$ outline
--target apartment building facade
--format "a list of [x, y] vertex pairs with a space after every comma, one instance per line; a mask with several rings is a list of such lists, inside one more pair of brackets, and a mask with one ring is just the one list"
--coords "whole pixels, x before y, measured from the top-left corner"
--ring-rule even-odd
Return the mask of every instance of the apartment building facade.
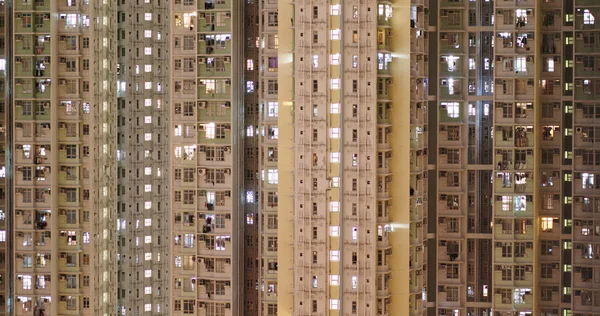
[[0, 2], [0, 128], [0, 305], [0, 314], [21, 315], [95, 314], [294, 315], [368, 315], [593, 316], [598, 305], [598, 182], [597, 117], [599, 28], [595, 21], [600, 4], [593, 0], [516, 0], [308, 1], [152, 0], [86, 1], [17, 0]]
[[116, 218], [114, 212], [116, 200], [116, 79], [111, 73], [116, 66], [116, 53], [114, 25], [116, 25], [116, 4], [105, 1], [90, 2], [18, 1], [14, 3], [3, 2], [6, 15], [5, 23], [12, 31], [5, 42], [11, 84], [5, 100], [9, 102], [6, 152], [9, 169], [7, 204], [8, 237], [9, 259], [7, 313], [13, 315], [29, 315], [43, 311], [47, 314], [66, 314], [78, 311], [94, 314], [108, 315], [116, 310], [115, 290], [116, 262]]

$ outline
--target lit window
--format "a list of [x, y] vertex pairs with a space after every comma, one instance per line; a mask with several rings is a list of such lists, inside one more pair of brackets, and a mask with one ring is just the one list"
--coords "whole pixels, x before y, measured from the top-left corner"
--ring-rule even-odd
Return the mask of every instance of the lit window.
[[145, 184], [145, 192], [151, 192], [152, 190], [152, 185], [150, 184]]
[[152, 242], [152, 236], [145, 236], [145, 237], [144, 239], [146, 244], [148, 244]]
[[215, 123], [207, 123], [209, 124], [205, 124], [205, 128], [206, 138], [209, 139], [214, 139], [215, 137]]
[[330, 285], [333, 286], [338, 286], [339, 284], [339, 275], [330, 275]]
[[144, 86], [146, 90], [151, 90], [152, 88], [152, 82], [145, 82]]
[[144, 309], [146, 312], [150, 312], [151, 310], [151, 304], [146, 304], [144, 305]]
[[145, 175], [151, 175], [152, 173], [152, 167], [145, 167]]
[[152, 116], [145, 116], [145, 123], [147, 124], [151, 124], [152, 122]]
[[145, 287], [145, 294], [151, 294], [152, 292], [152, 287]]
[[338, 29], [334, 29], [336, 30], [331, 30], [330, 33], [330, 39], [333, 40], [338, 40], [340, 39], [340, 35], [341, 31]]
[[152, 225], [151, 222], [152, 224], [152, 219], [150, 218], [146, 218], [144, 221], [145, 226], [148, 227]]
[[145, 21], [151, 21], [152, 19], [152, 13], [145, 13]]
[[145, 201], [144, 203], [145, 209], [151, 209], [152, 205], [152, 202], [150, 201]]
[[246, 194], [246, 202], [249, 203], [254, 203], [254, 192], [252, 191], [247, 191]]
[[317, 55], [313, 55], [313, 68], [318, 68], [319, 61], [317, 60], [319, 60], [319, 56]]
[[0, 71], [5, 71], [6, 69], [6, 59], [2, 59], [4, 58], [0, 59]]
[[448, 117], [453, 118], [458, 118], [460, 113], [459, 108], [459, 103], [457, 102], [444, 102], [441, 104], [443, 109], [445, 106]]
[[595, 18], [593, 14], [591, 13], [589, 9], [584, 9], [583, 20], [583, 24], [587, 25], [591, 25], [595, 24]]
[[542, 231], [548, 232], [552, 231], [553, 228], [554, 218], [550, 217], [542, 217], [541, 220], [541, 225]]
[[340, 14], [340, 5], [338, 4], [334, 5], [331, 5], [330, 8], [330, 15], [335, 16], [341, 15]]
[[147, 141], [151, 141], [152, 139], [152, 133], [145, 133], [145, 140]]
[[332, 177], [331, 183], [331, 187], [336, 188], [340, 187], [339, 186], [340, 177], [339, 179], [339, 177]]
[[331, 108], [330, 110], [331, 114], [339, 114], [340, 112], [340, 104], [338, 103], [333, 103], [331, 104]]
[[152, 55], [152, 47], [145, 47], [144, 50], [145, 55]]
[[253, 59], [247, 59], [246, 63], [246, 67], [248, 71], [252, 71], [254, 70], [254, 66]]
[[352, 230], [352, 240], [357, 240], [358, 238], [358, 231], [357, 227], [353, 227]]
[[247, 138], [248, 137], [253, 137], [254, 135], [254, 127], [252, 126], [248, 126], [246, 129]]
[[526, 57], [516, 57], [515, 60], [515, 68], [514, 66], [515, 72], [527, 72], [527, 66]]
[[278, 170], [276, 169], [272, 169], [268, 170], [268, 183], [271, 184], [277, 184], [278, 182]]
[[340, 128], [331, 128], [330, 131], [330, 137], [334, 139], [339, 139], [340, 135]]
[[152, 260], [152, 253], [145, 253], [145, 260], [148, 261]]
[[147, 108], [148, 107], [152, 105], [152, 99], [146, 99], [144, 100], [144, 104]]
[[332, 54], [330, 57], [330, 61], [331, 65], [339, 65], [340, 63], [340, 54]]
[[339, 163], [340, 161], [340, 153], [338, 152], [334, 152], [330, 153], [330, 162], [333, 163]]
[[6, 242], [6, 231], [4, 230], [0, 230], [0, 242]]
[[340, 251], [338, 250], [330, 250], [330, 261], [335, 262], [339, 262], [340, 258]]
[[356, 276], [352, 276], [352, 288], [355, 289], [357, 288], [358, 282], [358, 277]]
[[330, 236], [333, 237], [339, 237], [339, 231], [340, 227], [338, 226], [330, 226]]
[[247, 80], [246, 87], [247, 93], [253, 93], [254, 91], [254, 82], [250, 80], [248, 82]]
[[555, 65], [554, 58], [547, 58], [547, 71], [550, 72], [554, 72], [555, 70]]
[[144, 33], [145, 38], [151, 38], [152, 36], [152, 31], [150, 30], [145, 30]]
[[277, 117], [278, 115], [278, 102], [268, 102], [268, 116], [271, 117]]
[[145, 270], [145, 274], [144, 272], [145, 278], [151, 278], [152, 276], [152, 270]]
[[339, 300], [335, 299], [331, 299], [330, 302], [330, 310], [338, 310], [339, 308]]
[[146, 64], [145, 67], [145, 72], [151, 72], [152, 70], [152, 65], [150, 64]]
[[474, 70], [476, 69], [476, 65], [475, 60], [474, 58], [469, 58], [469, 70]]
[[340, 206], [340, 205], [339, 201], [333, 201], [329, 203], [330, 208], [330, 212], [339, 212]]
[[334, 90], [339, 90], [340, 88], [340, 81], [342, 81], [338, 78], [333, 78], [335, 79], [331, 79], [331, 89]]

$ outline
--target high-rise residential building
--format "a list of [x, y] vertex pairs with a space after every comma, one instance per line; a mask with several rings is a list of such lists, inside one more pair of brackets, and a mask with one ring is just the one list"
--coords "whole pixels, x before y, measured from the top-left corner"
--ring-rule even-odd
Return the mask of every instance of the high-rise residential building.
[[2, 256], [6, 263], [7, 298], [6, 310], [8, 315], [56, 315], [88, 310], [90, 314], [103, 315], [114, 314], [116, 307], [116, 277], [117, 265], [115, 208], [116, 204], [116, 105], [117, 83], [113, 71], [116, 67], [116, 3], [109, 1], [79, 1], [21, 0], [2, 3], [6, 19], [2, 21], [4, 29], [10, 31], [3, 43], [6, 59], [2, 60], [3, 71], [8, 77], [5, 92], [6, 115], [5, 152], [8, 171], [2, 175], [8, 192], [3, 198], [7, 211], [2, 218], [8, 231], [1, 234], [8, 252]]
[[600, 86], [600, 28], [594, 21], [600, 14], [599, 0], [379, 0], [375, 1], [179, 0], [0, 0], [0, 315], [152, 315], [249, 316], [300, 315], [591, 316], [600, 304], [600, 218], [600, 150], [597, 145]]
[[281, 315], [423, 315], [426, 311], [427, 267], [428, 169], [428, 84], [429, 10], [427, 1], [304, 1], [279, 4], [279, 182], [279, 245], [293, 245], [279, 249], [279, 270], [292, 272], [279, 274], [278, 310]]

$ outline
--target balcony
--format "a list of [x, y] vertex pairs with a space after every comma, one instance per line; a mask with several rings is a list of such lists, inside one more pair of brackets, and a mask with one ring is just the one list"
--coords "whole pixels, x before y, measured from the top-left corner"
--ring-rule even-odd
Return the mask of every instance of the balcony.
[[503, 193], [512, 194], [527, 193], [532, 194], [534, 185], [533, 180], [533, 174], [530, 172], [496, 172], [494, 179], [494, 192], [499, 194]]
[[49, 58], [43, 57], [24, 57], [16, 56], [15, 59], [15, 73], [16, 77], [50, 77], [51, 70], [51, 66]]
[[[498, 240], [504, 240], [509, 241], [513, 240], [522, 241], [529, 241], [533, 240], [533, 219], [521, 219], [517, 220], [507, 219], [496, 219], [495, 222], [493, 232], [494, 230], [494, 237]], [[502, 248], [496, 248], [496, 252], [500, 249], [500, 256], [502, 256], [501, 252]], [[529, 258], [525, 259], [530, 261], [533, 259]], [[507, 259], [513, 260], [512, 257]]]
[[226, 56], [224, 57], [199, 57], [198, 73], [196, 74], [200, 77], [205, 77], [209, 78], [214, 77], [231, 77], [231, 57]]
[[[37, 101], [33, 102], [23, 101], [16, 101], [15, 104], [16, 109], [15, 114], [15, 120], [20, 121], [27, 121], [31, 120], [42, 121], [50, 121], [50, 101]], [[35, 106], [34, 110], [31, 108]]]
[[211, 130], [205, 126], [211, 124], [199, 124], [200, 127], [198, 131], [198, 143], [205, 145], [211, 144], [220, 145], [231, 145], [231, 128], [227, 123], [223, 129], [223, 133], [217, 136], [210, 136]]
[[46, 99], [50, 99], [50, 79], [15, 79], [16, 98], [24, 98], [31, 99], [29, 98]]
[[590, 196], [588, 195], [595, 195], [600, 194], [600, 183], [598, 183], [600, 176], [596, 174], [592, 173], [580, 172], [575, 172], [574, 177], [573, 184], [573, 188], [574, 194]]
[[450, 193], [455, 192], [461, 192], [463, 189], [461, 184], [463, 176], [460, 171], [444, 171], [439, 171], [439, 176], [438, 180], [440, 192], [446, 192]]
[[199, 278], [222, 278], [226, 277], [231, 274], [232, 269], [230, 259], [214, 258], [200, 258], [197, 269], [197, 274]]
[[50, 13], [38, 13], [24, 12], [22, 13], [15, 13], [15, 33], [50, 33]]
[[18, 142], [30, 142], [37, 143], [50, 142], [51, 138], [51, 132], [50, 123], [24, 123], [17, 122], [15, 125], [15, 140]]
[[50, 10], [50, 6], [51, 0], [47, 0], [25, 1], [21, 0], [19, 1], [15, 1], [15, 11], [48, 11]]
[[462, 29], [464, 25], [463, 23], [464, 17], [463, 19], [464, 11], [462, 8], [458, 8], [454, 9], [440, 9], [440, 24], [439, 28], [446, 30], [457, 29]]
[[48, 230], [48, 232], [16, 232], [15, 247], [17, 252], [50, 252], [51, 248], [51, 234]]
[[17, 166], [16, 171], [15, 184], [18, 186], [50, 186], [51, 184], [50, 178], [51, 174], [49, 166], [42, 166], [38, 165], [33, 167], [29, 166], [26, 167], [22, 166]]
[[[229, 0], [219, 0], [215, 2], [214, 0], [205, 0], [203, 1], [199, 0], [198, 3], [198, 9], [199, 11], [220, 10], [230, 9], [231, 7], [231, 1]], [[182, 8], [186, 8], [185, 6]]]
[[573, 198], [574, 212], [573, 218], [582, 218], [587, 219], [596, 218], [600, 218], [600, 199], [592, 197], [587, 197], [577, 196]]
[[89, 28], [90, 24], [90, 16], [86, 15], [74, 13], [63, 13], [59, 15], [58, 26], [58, 31], [62, 33], [72, 33], [77, 34], [81, 32], [85, 31]]
[[231, 34], [200, 34], [198, 44], [197, 54], [202, 55], [213, 55], [211, 54], [220, 55], [229, 55], [232, 51]]
[[35, 145], [32, 152], [32, 145], [15, 145], [15, 156], [16, 164], [44, 164], [48, 162], [48, 158], [51, 154], [50, 145]]
[[59, 171], [58, 178], [59, 184], [64, 185], [73, 186], [80, 185], [80, 171], [79, 167], [67, 166], [61, 166], [60, 169], [60, 173]]
[[[231, 30], [231, 12], [223, 12], [219, 12], [209, 13], [199, 13], [198, 18], [198, 32], [226, 32]], [[207, 23], [206, 15], [212, 15], [212, 21], [221, 21], [218, 23]], [[193, 29], [193, 25], [190, 25], [190, 29]]]
[[504, 217], [511, 218], [515, 218], [533, 217], [534, 208], [533, 199], [533, 195], [507, 195], [503, 196], [497, 195], [494, 204], [494, 215], [499, 218]]
[[66, 145], [62, 144], [64, 145], [60, 145], [59, 152], [59, 163], [64, 164], [72, 164], [81, 163], [81, 157], [80, 153], [81, 147], [80, 145]]
[[[411, 53], [427, 53], [429, 50], [429, 42], [427, 38], [426, 37], [426, 31], [416, 29], [412, 28], [414, 29], [411, 29]], [[456, 49], [456, 47], [451, 47], [448, 49]]]
[[[220, 79], [212, 80], [200, 80], [197, 89], [197, 98], [203, 100], [217, 99], [224, 100], [229, 100], [231, 97], [231, 80], [227, 79]], [[194, 94], [196, 87], [190, 87], [182, 86], [178, 92], [176, 81], [175, 86], [175, 94]]]
[[588, 54], [596, 52], [600, 47], [600, 41], [598, 40], [597, 33], [591, 31], [585, 32], [575, 32], [575, 51], [579, 54]]
[[464, 98], [463, 89], [463, 79], [453, 78], [444, 78], [446, 79], [441, 79], [439, 89], [440, 99], [451, 100], [459, 100]]
[[496, 61], [495, 68], [497, 77], [533, 77], [535, 70], [534, 64], [534, 60], [533, 56], [519, 56], [514, 58], [510, 57], [496, 56]]
[[440, 77], [463, 77], [464, 75], [463, 68], [464, 70], [464, 57], [448, 55], [449, 56], [441, 56], [440, 61]]
[[231, 121], [231, 103], [227, 101], [223, 102], [212, 102], [200, 101], [198, 109], [197, 121], [202, 123], [209, 122], [217, 122], [215, 123], [223, 122], [223, 123]]
[[21, 208], [41, 208], [45, 209], [50, 208], [50, 188], [37, 188], [33, 189], [17, 188], [15, 193], [16, 201], [16, 207]]
[[[15, 55], [29, 55], [33, 54], [38, 55], [50, 55], [51, 44], [50, 39], [52, 38], [48, 35], [15, 35]], [[33, 45], [31, 44], [33, 41]]]

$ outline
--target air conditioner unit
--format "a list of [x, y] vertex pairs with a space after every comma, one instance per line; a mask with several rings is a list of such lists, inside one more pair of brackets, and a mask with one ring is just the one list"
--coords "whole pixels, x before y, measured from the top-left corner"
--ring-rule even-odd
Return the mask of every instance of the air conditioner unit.
[[203, 124], [199, 125], [198, 130], [201, 131], [205, 131], [205, 125], [201, 125]]
[[206, 150], [206, 146], [202, 145], [200, 146], [199, 147], [199, 152], [205, 152]]
[[527, 57], [526, 60], [528, 62], [533, 62], [533, 57]]
[[199, 101], [198, 104], [199, 109], [205, 109], [207, 105], [207, 102], [205, 101]]
[[582, 132], [582, 128], [581, 127], [577, 127], [576, 130], [577, 133], [581, 133]]
[[199, 36], [199, 40], [204, 41], [205, 39], [205, 34], [200, 34]]
[[63, 64], [66, 63], [66, 58], [62, 57], [61, 57], [59, 61], [59, 62]]
[[206, 58], [203, 57], [199, 57], [198, 61], [200, 65], [201, 64], [207, 63], [206, 62]]
[[575, 86], [577, 87], [581, 87], [583, 83], [583, 81], [581, 80], [575, 80]]
[[231, 85], [231, 80], [230, 79], [226, 79], [225, 82], [226, 85]]
[[204, 174], [206, 173], [206, 169], [204, 168], [198, 168], [198, 173], [200, 174]]
[[231, 16], [231, 12], [226, 12], [225, 15], [225, 17], [230, 18]]
[[64, 79], [60, 79], [59, 81], [59, 85], [61, 86], [65, 86], [66, 84], [66, 80]]
[[230, 102], [226, 102], [224, 103], [223, 103], [222, 107], [229, 108], [231, 107], [231, 103]]
[[228, 169], [225, 169], [224, 173], [228, 175], [232, 174], [231, 173], [231, 169], [227, 168]]
[[229, 148], [231, 147], [224, 147], [224, 149], [223, 149], [225, 153], [229, 153], [231, 149]]

